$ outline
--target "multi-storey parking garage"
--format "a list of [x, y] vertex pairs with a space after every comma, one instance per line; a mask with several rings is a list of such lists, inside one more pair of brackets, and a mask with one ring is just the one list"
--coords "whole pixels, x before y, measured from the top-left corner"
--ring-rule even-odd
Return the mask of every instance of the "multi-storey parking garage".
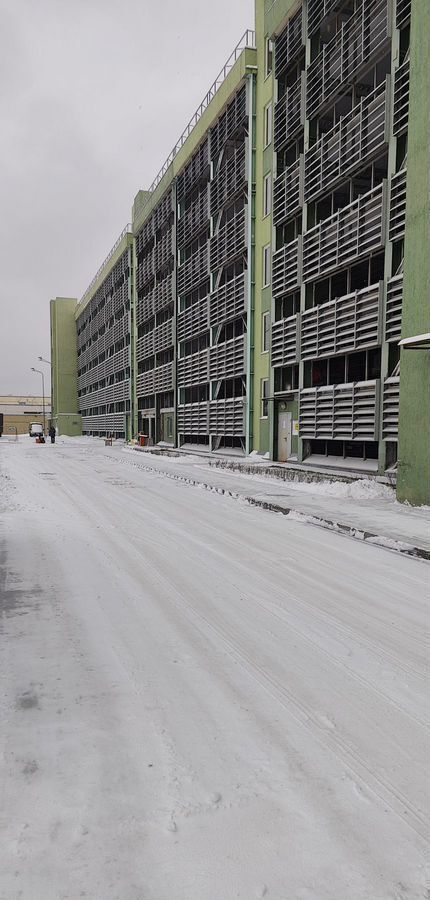
[[281, 460], [292, 455], [291, 422], [299, 405], [299, 458], [339, 457], [393, 464], [397, 457], [399, 378], [399, 341], [401, 328], [403, 249], [405, 222], [408, 89], [409, 3], [386, 0], [307, 0], [274, 37], [274, 161], [275, 171], [273, 221], [275, 229], [272, 287], [273, 300], [272, 353], [274, 404], [274, 453]]
[[139, 417], [139, 427], [151, 441], [174, 442], [174, 367], [175, 353], [174, 300], [175, 296], [174, 191], [171, 185], [136, 235], [136, 325], [137, 329], [136, 352], [137, 375], [136, 380], [136, 394]]
[[[136, 194], [131, 231], [121, 237], [79, 304], [71, 299], [53, 301], [52, 322], [56, 420], [78, 427], [76, 412], [80, 411], [85, 434], [146, 435], [148, 441], [223, 453], [260, 452], [284, 463], [346, 466], [380, 473], [398, 468], [403, 497], [430, 499], [421, 487], [424, 468], [430, 481], [427, 437], [415, 425], [422, 412], [428, 428], [430, 319], [427, 286], [430, 276], [429, 255], [422, 249], [430, 240], [428, 135], [430, 68], [423, 41], [430, 32], [430, 5], [423, 0], [256, 0], [256, 32], [246, 32], [149, 188]], [[78, 371], [76, 402], [72, 399], [75, 367]], [[74, 306], [78, 336], [69, 326]]]
[[177, 193], [179, 215], [178, 226], [178, 357], [177, 376], [178, 398], [178, 435], [181, 444], [201, 444], [215, 450], [235, 447], [245, 450], [247, 386], [247, 309], [250, 293], [248, 266], [252, 191], [247, 163], [252, 155], [252, 81], [248, 80], [235, 95], [193, 158], [178, 178]]
[[118, 240], [105, 263], [76, 310], [77, 353], [77, 379], [78, 409], [81, 416], [83, 433], [93, 435], [112, 435], [116, 437], [130, 436], [131, 392], [130, 371], [131, 367], [130, 348], [131, 269], [132, 263], [132, 240], [128, 226]]
[[[253, 32], [247, 32], [192, 121], [201, 123], [198, 136], [189, 127], [149, 191], [138, 194], [133, 225], [136, 259], [136, 393], [138, 429], [152, 441], [219, 450], [245, 451], [247, 434], [247, 405], [251, 349], [247, 343], [247, 312], [254, 292], [251, 277], [253, 222], [253, 159], [255, 132], [255, 57]], [[215, 95], [222, 82], [224, 98]]]

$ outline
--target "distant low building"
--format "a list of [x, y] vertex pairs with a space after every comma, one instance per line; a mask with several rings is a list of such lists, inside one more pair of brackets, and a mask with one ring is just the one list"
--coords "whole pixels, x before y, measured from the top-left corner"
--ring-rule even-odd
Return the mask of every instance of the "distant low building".
[[[40, 422], [43, 426], [43, 398], [38, 396], [0, 396], [0, 415], [3, 415], [3, 435], [25, 434], [28, 433], [29, 425], [33, 422]], [[51, 404], [49, 398], [45, 398], [45, 420], [46, 428], [49, 428], [51, 416]]]

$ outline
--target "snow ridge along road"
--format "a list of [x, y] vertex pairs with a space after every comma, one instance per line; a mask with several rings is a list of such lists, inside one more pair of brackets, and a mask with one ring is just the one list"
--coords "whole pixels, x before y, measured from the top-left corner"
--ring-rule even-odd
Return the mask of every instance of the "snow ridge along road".
[[428, 625], [429, 565], [268, 513], [122, 463], [124, 455], [81, 440], [40, 447], [24, 439], [15, 444], [0, 443], [0, 609], [1, 691], [0, 900], [230, 900], [266, 897], [270, 900], [414, 900], [430, 897], [429, 822]]

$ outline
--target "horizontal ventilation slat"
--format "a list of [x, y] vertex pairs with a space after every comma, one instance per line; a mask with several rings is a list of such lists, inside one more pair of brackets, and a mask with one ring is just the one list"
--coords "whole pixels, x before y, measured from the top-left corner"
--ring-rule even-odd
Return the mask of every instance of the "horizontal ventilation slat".
[[394, 96], [393, 119], [393, 133], [398, 136], [405, 132], [408, 127], [409, 103], [409, 85], [410, 67], [409, 58], [395, 71], [394, 82]]
[[316, 144], [305, 153], [305, 174], [304, 193], [306, 201], [311, 201], [321, 193], [327, 190], [344, 177], [353, 172], [356, 167], [378, 154], [386, 142], [387, 96], [387, 89], [385, 83], [363, 99], [346, 116], [342, 117], [335, 127], [324, 134]]
[[301, 129], [303, 124], [302, 119], [302, 79], [300, 78], [291, 86], [287, 87], [285, 92], [275, 105], [274, 112], [274, 148], [277, 153], [284, 148], [297, 136]]
[[380, 342], [381, 311], [381, 284], [376, 284], [369, 287], [326, 303], [304, 311], [301, 316], [301, 358], [305, 360], [342, 353], [375, 346]]
[[406, 192], [407, 174], [405, 169], [404, 169], [392, 176], [391, 181], [390, 208], [390, 214], [389, 235], [390, 241], [396, 241], [402, 238], [405, 234], [406, 214]]
[[384, 242], [385, 183], [383, 183], [307, 232], [303, 235], [303, 280], [307, 281], [328, 273], [337, 268], [344, 267], [354, 260], [366, 255], [382, 246]]
[[299, 430], [301, 438], [310, 439], [344, 440], [353, 441], [373, 441], [377, 439], [378, 419], [377, 401], [379, 381], [373, 381], [334, 385], [325, 387], [304, 389], [300, 391], [299, 410]]
[[290, 18], [286, 26], [275, 40], [275, 77], [279, 78], [298, 57], [303, 51], [302, 26], [302, 6], [297, 13]]
[[389, 47], [389, 0], [360, 0], [356, 12], [341, 28], [310, 65], [307, 74], [307, 117], [312, 120], [323, 107], [345, 91], [350, 84], [359, 77], [361, 71], [369, 67], [371, 60], [379, 58]]
[[245, 436], [245, 398], [235, 398], [222, 400], [210, 401], [209, 408], [209, 429], [211, 434], [217, 436]]
[[242, 273], [219, 287], [210, 296], [209, 306], [210, 326], [212, 327], [228, 320], [236, 317], [245, 311], [246, 307], [246, 274]]
[[245, 373], [245, 341], [244, 334], [234, 339], [225, 343], [215, 345], [210, 348], [209, 357], [210, 380], [234, 378]]
[[385, 333], [385, 340], [389, 342], [392, 341], [398, 341], [401, 337], [402, 311], [403, 283], [403, 274], [390, 279], [387, 283], [386, 312]]
[[299, 284], [301, 264], [301, 239], [297, 238], [282, 247], [273, 254], [272, 265], [272, 293], [274, 297], [282, 296], [294, 290]]
[[299, 360], [299, 330], [300, 314], [295, 315], [278, 321], [272, 324], [271, 346], [271, 361], [273, 367], [284, 366], [294, 364]]
[[400, 380], [398, 377], [389, 378], [384, 381], [383, 392], [382, 430], [382, 436], [383, 440], [393, 441], [397, 441], [398, 436], [399, 406]]

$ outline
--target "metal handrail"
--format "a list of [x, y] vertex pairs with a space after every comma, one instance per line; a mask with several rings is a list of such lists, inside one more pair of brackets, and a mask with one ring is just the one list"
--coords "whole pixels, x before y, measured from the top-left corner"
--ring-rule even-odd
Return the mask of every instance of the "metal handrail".
[[124, 228], [106, 257], [93, 278], [90, 284], [83, 295], [79, 303], [79, 306], [84, 303], [91, 291], [94, 285], [102, 272], [104, 268], [107, 263], [112, 257], [122, 240], [125, 235], [132, 232], [132, 226], [130, 222]]
[[220, 72], [208, 91], [198, 108], [190, 120], [156, 176], [148, 190], [148, 194], [151, 194], [159, 184], [175, 157], [184, 144], [217, 92], [240, 55], [247, 48], [255, 48], [255, 31], [247, 29], [244, 33]]

